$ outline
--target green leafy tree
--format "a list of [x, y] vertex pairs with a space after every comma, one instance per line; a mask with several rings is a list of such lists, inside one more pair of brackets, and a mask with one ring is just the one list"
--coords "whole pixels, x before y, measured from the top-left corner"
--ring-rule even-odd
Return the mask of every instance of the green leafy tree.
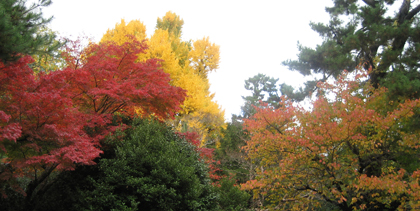
[[36, 33], [43, 27], [51, 21], [53, 17], [46, 19], [42, 17], [42, 12], [39, 11], [40, 8], [49, 6], [52, 3], [51, 0], [40, 0], [36, 3], [32, 3], [28, 8], [25, 0], [2, 0], [0, 4], [0, 62], [7, 63], [20, 59], [23, 55], [46, 54], [51, 54], [61, 46], [61, 43], [56, 43], [56, 35], [49, 33]]
[[220, 210], [229, 211], [236, 211], [245, 210], [248, 206], [248, 201], [251, 195], [244, 191], [240, 190], [239, 186], [236, 186], [235, 182], [236, 181], [231, 178], [223, 178], [220, 182], [220, 187], [217, 188], [218, 191], [220, 195], [219, 203], [220, 207]]
[[99, 164], [104, 175], [94, 182], [94, 190], [84, 193], [86, 205], [96, 207], [95, 211], [111, 209], [122, 210], [126, 206], [143, 210], [209, 210], [216, 205], [217, 195], [213, 192], [204, 163], [200, 161], [199, 154], [194, 152], [195, 148], [185, 140], [181, 139], [169, 128], [157, 122], [137, 121], [134, 129], [128, 132], [124, 142], [116, 149], [115, 158], [101, 160]]
[[305, 76], [318, 76], [313, 80], [307, 82], [305, 86], [296, 92], [284, 83], [281, 88], [282, 92], [297, 100], [302, 100], [316, 90], [317, 81], [325, 81], [330, 78], [337, 78], [343, 70], [354, 71], [357, 65], [363, 64], [365, 69], [372, 69], [369, 76], [370, 81], [374, 87], [383, 86], [388, 87], [390, 92], [399, 96], [414, 98], [420, 97], [420, 76], [418, 72], [420, 57], [418, 53], [420, 49], [420, 24], [418, 14], [420, 10], [420, 4], [414, 5], [416, 1], [405, 0], [401, 1], [389, 0], [334, 0], [334, 6], [325, 8], [331, 17], [329, 23], [310, 23], [311, 28], [323, 38], [323, 43], [314, 49], [298, 44], [299, 53], [297, 60], [290, 60], [282, 62], [291, 70], [296, 71]]
[[241, 148], [246, 145], [246, 141], [248, 140], [248, 136], [242, 127], [242, 123], [234, 119], [233, 118], [231, 123], [228, 123], [227, 128], [223, 130], [223, 137], [220, 141], [220, 146], [215, 149], [215, 159], [220, 161], [220, 168], [224, 170], [222, 172], [225, 176], [234, 175], [234, 179], [238, 184], [243, 183], [250, 179], [249, 176], [249, 161], [245, 158], [246, 154]]
[[250, 198], [250, 194], [237, 188], [238, 185], [247, 181], [253, 179], [249, 169], [253, 166], [246, 157], [246, 155], [242, 147], [246, 145], [248, 137], [242, 126], [242, 122], [238, 121], [234, 116], [232, 122], [228, 123], [227, 128], [222, 130], [223, 137], [220, 141], [219, 147], [215, 149], [214, 154], [215, 154], [214, 158], [220, 162], [218, 166], [222, 171], [220, 173], [224, 176], [219, 182], [218, 190], [220, 194], [220, 199], [219, 203], [223, 210], [242, 210], [249, 207]]

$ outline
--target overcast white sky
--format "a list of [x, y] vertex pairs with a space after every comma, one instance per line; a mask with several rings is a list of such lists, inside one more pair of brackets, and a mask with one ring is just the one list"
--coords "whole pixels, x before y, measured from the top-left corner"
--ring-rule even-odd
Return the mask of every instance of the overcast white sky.
[[53, 0], [53, 4], [42, 11], [45, 17], [55, 16], [49, 27], [64, 36], [88, 35], [98, 42], [107, 29], [112, 28], [124, 18], [128, 22], [137, 18], [146, 25], [148, 36], [152, 35], [155, 28], [157, 18], [165, 15], [168, 10], [174, 12], [184, 20], [182, 40], [197, 40], [209, 35], [210, 41], [220, 46], [221, 61], [217, 72], [210, 74], [211, 92], [215, 93], [215, 99], [225, 111], [225, 116], [228, 121], [232, 114], [239, 114], [243, 101], [241, 96], [249, 95], [244, 88], [244, 81], [258, 73], [262, 73], [275, 78], [279, 78], [279, 84], [284, 82], [298, 87], [306, 80], [297, 73], [288, 71], [286, 67], [282, 66], [281, 62], [288, 59], [295, 59], [298, 52], [297, 47], [297, 41], [307, 46], [314, 47], [322, 42], [321, 38], [309, 28], [309, 22], [328, 22], [329, 18], [325, 10], [325, 6], [332, 6], [332, 0], [302, 0], [298, 1], [264, 0], [257, 1], [221, 0], [204, 1], [198, 0], [90, 0]]

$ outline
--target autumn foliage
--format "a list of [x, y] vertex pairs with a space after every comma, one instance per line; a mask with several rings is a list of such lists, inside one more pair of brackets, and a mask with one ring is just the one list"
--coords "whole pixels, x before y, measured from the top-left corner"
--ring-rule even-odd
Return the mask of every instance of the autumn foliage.
[[420, 146], [420, 131], [407, 130], [407, 125], [415, 110], [420, 108], [420, 100], [407, 100], [398, 104], [387, 100], [385, 88], [374, 89], [368, 85], [361, 85], [368, 74], [364, 73], [351, 77], [344, 73], [334, 84], [326, 83], [319, 83], [317, 88], [326, 95], [320, 94], [312, 104], [312, 110], [305, 110], [284, 97], [277, 109], [267, 104], [256, 108], [256, 114], [245, 120], [244, 124], [251, 137], [245, 148], [251, 161], [258, 165], [256, 178], [242, 185], [242, 189], [253, 190], [254, 196], [263, 195], [272, 206], [281, 209], [301, 210], [327, 203], [342, 210], [385, 209], [420, 209], [420, 168], [409, 168], [404, 156], [416, 155]]
[[[71, 89], [69, 89], [69, 94], [74, 101], [91, 111], [90, 114], [101, 115], [106, 119], [108, 114], [112, 114], [116, 112], [132, 117], [137, 106], [141, 108], [141, 115], [154, 115], [159, 118], [163, 119], [172, 118], [185, 98], [185, 91], [180, 88], [169, 85], [170, 79], [168, 74], [164, 73], [161, 69], [157, 59], [150, 59], [143, 62], [136, 62], [138, 54], [144, 53], [146, 45], [137, 41], [133, 38], [132, 42], [127, 42], [122, 45], [115, 45], [111, 42], [100, 44], [102, 45], [91, 44], [83, 54], [87, 56], [87, 59], [74, 60], [70, 62], [76, 66], [78, 62], [83, 65], [79, 68], [69, 68], [62, 71], [63, 75], [71, 81]], [[81, 74], [86, 77], [80, 77]]]
[[[43, 73], [35, 74], [27, 65], [34, 61], [30, 56], [26, 56], [16, 62], [9, 65], [0, 64], [0, 157], [2, 161], [0, 165], [0, 184], [11, 183], [17, 178], [21, 177], [32, 178], [25, 192], [30, 195], [40, 185], [45, 185], [45, 179], [55, 170], [73, 169], [76, 164], [94, 165], [93, 159], [99, 156], [101, 140], [107, 135], [113, 132], [118, 127], [124, 127], [122, 123], [111, 124], [116, 113], [133, 119], [136, 107], [141, 109], [141, 115], [152, 115], [162, 119], [172, 118], [185, 98], [185, 91], [169, 84], [170, 80], [169, 75], [162, 71], [156, 59], [151, 59], [144, 62], [136, 62], [138, 54], [144, 53], [147, 46], [143, 43], [134, 40], [121, 45], [116, 45], [110, 42], [99, 44], [91, 44], [81, 52], [74, 49], [67, 49], [65, 57], [68, 65], [65, 69], [52, 72], [48, 74]], [[21, 188], [15, 185], [16, 190]]]
[[224, 113], [217, 103], [213, 99], [214, 95], [209, 92], [210, 85], [208, 79], [208, 74], [217, 69], [220, 61], [219, 52], [219, 46], [210, 42], [208, 37], [191, 42], [181, 40], [183, 21], [179, 16], [172, 12], [167, 12], [165, 16], [157, 20], [156, 29], [150, 38], [146, 38], [145, 27], [141, 21], [137, 20], [132, 20], [127, 25], [123, 18], [120, 23], [116, 24], [114, 29], [109, 29], [102, 38], [100, 42], [113, 41], [119, 44], [126, 42], [131, 42], [130, 36], [133, 36], [136, 40], [140, 42], [144, 40], [149, 46], [145, 53], [138, 55], [138, 60], [143, 61], [153, 58], [157, 58], [164, 72], [169, 74], [171, 79], [171, 85], [185, 89], [187, 95], [175, 120], [168, 120], [168, 124], [174, 125], [179, 132], [196, 132], [199, 136], [202, 145], [213, 144], [218, 142], [221, 136], [221, 128], [225, 128]]

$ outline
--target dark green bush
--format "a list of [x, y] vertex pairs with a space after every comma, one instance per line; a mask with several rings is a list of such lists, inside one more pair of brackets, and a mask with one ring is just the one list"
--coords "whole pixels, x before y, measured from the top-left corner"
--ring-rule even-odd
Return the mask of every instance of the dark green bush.
[[221, 180], [220, 181], [220, 187], [218, 187], [218, 191], [220, 195], [219, 204], [221, 210], [228, 211], [235, 211], [246, 210], [247, 207], [249, 207], [248, 202], [251, 196], [247, 192], [240, 190], [238, 186], [235, 186], [235, 180], [226, 177]]
[[36, 200], [35, 210], [93, 210], [97, 211], [120, 210], [163, 210], [167, 211], [174, 210], [217, 210], [218, 195], [215, 189], [211, 184], [208, 175], [208, 169], [192, 145], [172, 131], [172, 129], [156, 121], [142, 120], [135, 120], [132, 128], [125, 131], [124, 134], [118, 133], [106, 142], [107, 150], [95, 166], [81, 166], [74, 171], [60, 173], [59, 178], [43, 196]]

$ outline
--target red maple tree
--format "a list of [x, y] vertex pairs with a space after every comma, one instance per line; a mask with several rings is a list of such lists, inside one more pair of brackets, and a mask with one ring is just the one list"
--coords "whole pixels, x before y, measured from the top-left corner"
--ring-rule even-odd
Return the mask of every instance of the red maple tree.
[[68, 49], [65, 54], [68, 64], [67, 68], [46, 74], [42, 73], [35, 75], [28, 64], [34, 61], [30, 56], [26, 56], [14, 63], [9, 65], [0, 64], [0, 192], [4, 183], [8, 183], [17, 190], [22, 190], [18, 185], [15, 178], [22, 177], [31, 179], [28, 186], [23, 188], [29, 199], [36, 189], [41, 189], [47, 184], [46, 180], [53, 171], [73, 169], [76, 164], [93, 165], [93, 159], [100, 155], [100, 140], [117, 129], [111, 123], [114, 114], [119, 114], [132, 117], [138, 113], [142, 115], [153, 115], [161, 119], [172, 118], [185, 98], [185, 91], [180, 88], [171, 86], [169, 75], [163, 72], [155, 59], [144, 62], [136, 62], [139, 53], [143, 53], [147, 46], [134, 40], [121, 46], [111, 43], [91, 44], [81, 52]]
[[[147, 47], [144, 43], [140, 43], [133, 38], [121, 46], [119, 46], [111, 42], [99, 44], [92, 44], [81, 53], [73, 53], [76, 57], [67, 54], [68, 67], [54, 75], [59, 79], [66, 80], [68, 85], [67, 94], [85, 115], [88, 121], [88, 127], [97, 129], [110, 123], [113, 114], [118, 113], [128, 116], [132, 116], [137, 114], [144, 116], [154, 115], [160, 119], [172, 118], [176, 111], [180, 110], [180, 105], [184, 100], [186, 94], [183, 89], [169, 85], [170, 79], [169, 75], [165, 73], [161, 70], [157, 59], [151, 59], [144, 62], [136, 62], [139, 53], [143, 53]], [[101, 138], [109, 132], [108, 130], [103, 130]]]

